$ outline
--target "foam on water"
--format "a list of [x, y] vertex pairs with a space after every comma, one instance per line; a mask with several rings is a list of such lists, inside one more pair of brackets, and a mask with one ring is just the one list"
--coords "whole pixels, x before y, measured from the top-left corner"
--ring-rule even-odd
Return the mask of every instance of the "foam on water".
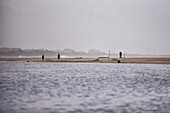
[[170, 111], [170, 65], [132, 64], [109, 64], [101, 63], [103, 64], [95, 63], [55, 63], [39, 62], [41, 63], [33, 62], [6, 62], [2, 61], [4, 62], [0, 62], [0, 112], [5, 113], [35, 113], [39, 112], [44, 113], [103, 113], [140, 112], [159, 112], [157, 113], [163, 112], [165, 113]]

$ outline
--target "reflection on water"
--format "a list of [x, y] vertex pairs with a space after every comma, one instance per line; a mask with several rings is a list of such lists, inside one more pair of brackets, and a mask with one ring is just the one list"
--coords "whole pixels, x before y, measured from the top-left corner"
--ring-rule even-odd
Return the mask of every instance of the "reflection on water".
[[32, 62], [0, 62], [0, 113], [39, 113], [37, 112], [45, 113], [109, 113], [144, 112], [150, 112], [148, 113], [156, 112], [158, 113], [163, 112], [165, 113], [170, 111], [170, 65], [161, 65], [139, 64], [120, 64], [78, 63], [50, 63], [42, 62], [38, 63]]

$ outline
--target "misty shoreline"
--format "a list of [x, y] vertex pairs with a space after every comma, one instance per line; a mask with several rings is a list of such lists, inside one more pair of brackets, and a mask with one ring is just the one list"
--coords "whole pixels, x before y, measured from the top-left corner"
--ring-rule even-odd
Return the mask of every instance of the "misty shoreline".
[[[108, 55], [109, 53], [104, 52], [98, 49], [91, 49], [87, 52], [82, 51], [78, 51], [71, 49], [67, 48], [62, 50], [56, 49], [57, 50], [40, 49], [28, 49], [14, 48], [2, 47], [4, 48], [0, 48], [0, 58], [41, 58], [41, 55], [44, 54], [46, 58], [56, 58], [58, 53], [60, 53], [62, 58], [74, 58], [78, 57], [89, 58], [106, 57], [108, 57]], [[123, 57], [130, 58], [144, 58], [142, 57], [151, 58], [149, 57], [154, 58], [170, 58], [170, 55], [161, 55], [145, 54], [135, 54], [125, 53], [125, 56], [123, 51]], [[116, 53], [111, 51], [110, 56], [116, 58], [118, 58], [118, 53]]]

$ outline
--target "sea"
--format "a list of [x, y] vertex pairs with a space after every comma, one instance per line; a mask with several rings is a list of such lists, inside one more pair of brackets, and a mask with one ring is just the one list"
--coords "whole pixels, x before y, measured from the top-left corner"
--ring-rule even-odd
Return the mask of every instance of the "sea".
[[[123, 58], [170, 58], [170, 55], [128, 55], [124, 56], [123, 54]], [[73, 56], [65, 55], [61, 55], [61, 58], [81, 58], [79, 57], [84, 58], [93, 58], [104, 57], [108, 57], [108, 55], [104, 55], [98, 56], [100, 55], [94, 56], [85, 56], [77, 55]], [[42, 58], [42, 56], [41, 55], [37, 56], [21, 56], [23, 55], [15, 56], [1, 56], [0, 54], [0, 58]], [[46, 56], [45, 54], [45, 58], [58, 58], [58, 56]], [[110, 58], [119, 58], [119, 55], [111, 55]]]
[[170, 113], [170, 65], [162, 64], [132, 64], [110, 63], [76, 63], [42, 62], [2, 61], [0, 61], [0, 113]]

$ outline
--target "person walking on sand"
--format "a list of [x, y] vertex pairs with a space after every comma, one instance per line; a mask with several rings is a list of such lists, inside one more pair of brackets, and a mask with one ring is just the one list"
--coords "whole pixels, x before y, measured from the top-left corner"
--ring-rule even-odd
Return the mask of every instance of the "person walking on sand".
[[122, 52], [119, 52], [119, 55], [121, 59], [122, 57]]
[[42, 61], [44, 61], [44, 53], [42, 56]]
[[60, 59], [60, 52], [58, 55], [58, 59]]

